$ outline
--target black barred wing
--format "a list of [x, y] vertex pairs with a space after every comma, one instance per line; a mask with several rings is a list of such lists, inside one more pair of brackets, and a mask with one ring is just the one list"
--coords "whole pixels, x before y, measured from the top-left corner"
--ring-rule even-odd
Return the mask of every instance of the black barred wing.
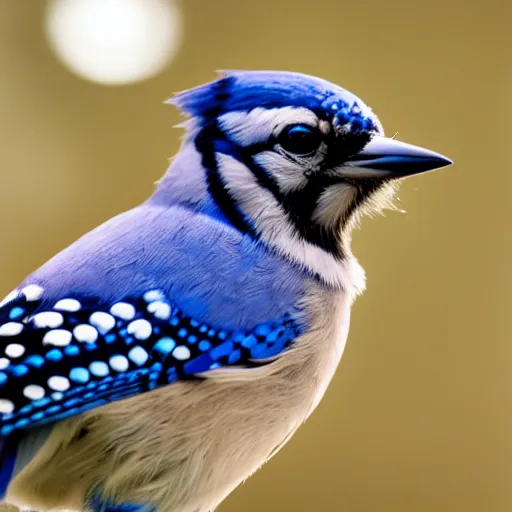
[[291, 317], [258, 325], [250, 331], [224, 331], [199, 322], [185, 314], [159, 290], [150, 290], [141, 297], [127, 297], [115, 303], [105, 304], [94, 298], [68, 296], [55, 301], [51, 307], [42, 306], [43, 289], [36, 284], [11, 293], [0, 306], [0, 435], [4, 436], [17, 429], [22, 429], [67, 418], [93, 408], [201, 374], [221, 366], [243, 365], [275, 356], [284, 351], [301, 332], [298, 323]]

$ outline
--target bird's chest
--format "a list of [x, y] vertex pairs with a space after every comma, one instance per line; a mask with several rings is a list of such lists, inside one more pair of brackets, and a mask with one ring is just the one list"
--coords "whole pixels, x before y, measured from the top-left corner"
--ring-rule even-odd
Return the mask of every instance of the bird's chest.
[[311, 351], [315, 354], [311, 361], [311, 365], [308, 369], [315, 384], [311, 392], [311, 408], [308, 412], [308, 416], [317, 407], [334, 375], [344, 351], [349, 333], [351, 309], [353, 299], [349, 294], [340, 293], [331, 298], [323, 296], [324, 302], [320, 299], [318, 302], [324, 310], [320, 311], [316, 305], [316, 314], [312, 323], [312, 328], [306, 341]]
[[[248, 409], [255, 411], [254, 422], [258, 425], [266, 419], [269, 427], [264, 432], [269, 433], [272, 425], [284, 427], [284, 431], [296, 429], [309, 416], [318, 405], [335, 373], [346, 345], [349, 329], [352, 297], [342, 292], [338, 293], [328, 292], [316, 286], [311, 288], [302, 303], [309, 326], [294, 342], [292, 346], [271, 363], [253, 370], [231, 368], [210, 373], [209, 377], [213, 387], [218, 386], [219, 394], [232, 393], [236, 403], [248, 403]], [[232, 408], [236, 415], [238, 408]]]
[[[200, 425], [216, 422], [217, 427], [211, 434], [209, 449], [213, 449], [211, 463], [226, 480], [221, 483], [227, 487], [247, 477], [286, 443], [297, 429], [310, 415], [319, 404], [336, 370], [344, 349], [348, 334], [351, 299], [345, 297], [308, 296], [306, 307], [312, 319], [312, 328], [296, 340], [292, 349], [286, 352], [271, 364], [252, 370], [229, 370], [211, 373], [204, 387], [208, 389], [208, 407], [199, 407]], [[193, 451], [202, 461], [204, 457], [204, 443]], [[237, 474], [230, 474], [230, 468], [236, 467]], [[210, 417], [214, 410], [216, 417]], [[216, 404], [212, 409], [212, 400]]]

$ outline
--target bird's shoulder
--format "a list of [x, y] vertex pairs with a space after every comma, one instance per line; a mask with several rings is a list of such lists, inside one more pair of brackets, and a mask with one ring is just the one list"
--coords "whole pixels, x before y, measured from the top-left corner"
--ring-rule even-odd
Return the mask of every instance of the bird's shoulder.
[[222, 221], [180, 206], [164, 207], [144, 205], [115, 217], [79, 239], [32, 274], [23, 284], [36, 283], [43, 287], [49, 300], [58, 300], [71, 292], [100, 298], [112, 302], [126, 296], [141, 296], [150, 289], [159, 288], [188, 314], [206, 322], [218, 324], [225, 328], [245, 327], [280, 316], [289, 311], [302, 297], [311, 277], [285, 260], [272, 253], [261, 244]]
[[[299, 305], [302, 296], [300, 280], [277, 263], [273, 257], [230, 232], [180, 210], [145, 212], [143, 217], [135, 210], [121, 216], [85, 236], [38, 270], [7, 296], [0, 307], [0, 435], [7, 435], [14, 430], [58, 421], [102, 405], [170, 384], [178, 380], [202, 378], [216, 368], [229, 366], [248, 367], [268, 363], [286, 351], [307, 327], [304, 313]], [[152, 229], [154, 240], [148, 241], [139, 233]]]

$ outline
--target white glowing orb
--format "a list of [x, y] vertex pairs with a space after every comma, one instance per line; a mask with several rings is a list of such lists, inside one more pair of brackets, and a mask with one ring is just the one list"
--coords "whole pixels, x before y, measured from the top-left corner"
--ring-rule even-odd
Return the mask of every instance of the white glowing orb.
[[54, 52], [73, 72], [89, 80], [105, 84], [123, 84], [139, 81], [153, 76], [162, 70], [175, 56], [182, 38], [182, 17], [179, 8], [170, 0], [51, 0], [48, 5], [45, 22], [47, 37]]

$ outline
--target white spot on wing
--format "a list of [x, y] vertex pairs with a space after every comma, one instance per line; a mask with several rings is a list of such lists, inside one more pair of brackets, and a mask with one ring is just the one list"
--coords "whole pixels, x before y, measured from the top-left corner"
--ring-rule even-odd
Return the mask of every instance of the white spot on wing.
[[29, 385], [24, 388], [23, 392], [24, 396], [30, 399], [31, 400], [38, 400], [44, 397], [45, 396], [45, 392], [44, 388], [38, 385]]
[[44, 289], [40, 286], [35, 284], [30, 284], [32, 285], [28, 285], [21, 290], [21, 292], [25, 297], [28, 302], [36, 301], [40, 299], [44, 293]]
[[165, 298], [163, 293], [159, 290], [150, 290], [143, 295], [144, 300], [147, 302], [157, 301], [161, 300]]
[[66, 346], [70, 343], [72, 339], [72, 335], [70, 331], [63, 329], [55, 329], [46, 333], [43, 339], [43, 344], [49, 344], [62, 347], [62, 346]]
[[68, 390], [70, 386], [70, 382], [69, 381], [66, 377], [58, 376], [53, 376], [48, 379], [48, 386], [52, 389], [56, 391], [64, 391]]
[[164, 302], [160, 301], [156, 301], [150, 303], [147, 308], [147, 311], [153, 314], [157, 319], [165, 320], [169, 319], [171, 313], [171, 309], [170, 305]]
[[122, 355], [114, 355], [109, 359], [109, 363], [112, 369], [118, 372], [125, 372], [129, 367], [129, 363], [126, 357]]
[[109, 331], [115, 326], [116, 322], [114, 317], [108, 313], [104, 312], [94, 312], [89, 319], [90, 324], [97, 328], [97, 329], [101, 334], [105, 334]]
[[93, 326], [86, 324], [80, 324], [73, 329], [73, 334], [77, 341], [87, 343], [93, 343], [97, 340], [98, 336], [98, 332]]
[[146, 351], [141, 347], [139, 346], [135, 346], [129, 351], [128, 356], [131, 361], [137, 365], [140, 366], [144, 365], [147, 361], [148, 359], [148, 355]]
[[61, 326], [64, 320], [62, 314], [55, 312], [49, 311], [47, 312], [42, 312], [35, 315], [32, 319], [35, 326], [39, 328], [56, 328]]
[[183, 345], [182, 345], [175, 348], [172, 354], [175, 359], [181, 360], [185, 360], [189, 359], [191, 354], [189, 348]]
[[274, 151], [263, 151], [253, 157], [255, 162], [265, 169], [271, 169], [272, 176], [277, 183], [280, 190], [284, 193], [300, 190], [306, 185], [308, 180], [303, 171], [303, 165], [293, 162], [286, 158], [281, 154]]
[[55, 309], [63, 311], [72, 312], [76, 312], [80, 310], [81, 308], [81, 304], [78, 300], [74, 299], [67, 298], [65, 299], [60, 300], [55, 304], [54, 309]]
[[0, 399], [0, 413], [3, 414], [11, 414], [14, 410], [14, 405], [12, 401], [5, 399]]
[[151, 335], [152, 331], [152, 326], [147, 320], [143, 319], [139, 319], [130, 323], [127, 328], [127, 332], [133, 335], [136, 339], [140, 340], [144, 340], [148, 339]]
[[10, 360], [6, 358], [2, 357], [1, 359], [0, 357], [0, 370], [4, 370], [5, 369], [10, 365]]
[[94, 376], [101, 377], [107, 376], [109, 374], [109, 370], [108, 366], [105, 362], [101, 361], [93, 361], [89, 366], [89, 370]]
[[5, 349], [5, 355], [12, 359], [13, 358], [17, 358], [22, 356], [25, 352], [25, 348], [23, 345], [14, 343], [13, 344], [9, 344]]
[[110, 313], [115, 316], [124, 320], [132, 320], [135, 315], [135, 310], [134, 306], [128, 303], [120, 302], [113, 305], [110, 310]]
[[9, 322], [0, 326], [0, 336], [15, 336], [21, 333], [24, 327], [23, 324], [16, 322]]

